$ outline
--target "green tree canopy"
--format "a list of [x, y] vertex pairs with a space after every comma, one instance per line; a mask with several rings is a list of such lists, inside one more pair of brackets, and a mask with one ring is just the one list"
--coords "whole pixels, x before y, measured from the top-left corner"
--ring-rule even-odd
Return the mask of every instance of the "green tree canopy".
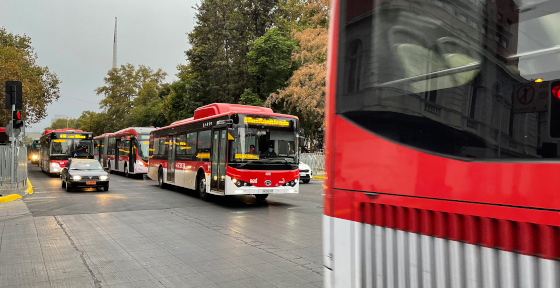
[[[23, 104], [22, 115], [27, 125], [37, 123], [48, 116], [46, 110], [48, 105], [59, 99], [59, 88], [60, 82], [55, 73], [51, 72], [48, 67], [43, 67], [36, 64], [37, 55], [31, 45], [31, 39], [25, 35], [21, 36], [10, 33], [4, 28], [0, 26], [0, 91], [6, 91], [4, 86], [6, 81], [21, 81], [23, 88]], [[11, 118], [11, 111], [5, 109], [1, 109], [0, 114], [0, 125], [5, 126]]]

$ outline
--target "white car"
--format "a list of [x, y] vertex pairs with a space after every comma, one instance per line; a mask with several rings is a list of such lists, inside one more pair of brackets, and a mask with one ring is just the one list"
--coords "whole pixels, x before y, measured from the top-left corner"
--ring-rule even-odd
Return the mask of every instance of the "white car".
[[312, 177], [312, 171], [308, 165], [301, 162], [299, 164], [300, 180], [304, 181], [302, 182], [305, 183], [309, 183]]

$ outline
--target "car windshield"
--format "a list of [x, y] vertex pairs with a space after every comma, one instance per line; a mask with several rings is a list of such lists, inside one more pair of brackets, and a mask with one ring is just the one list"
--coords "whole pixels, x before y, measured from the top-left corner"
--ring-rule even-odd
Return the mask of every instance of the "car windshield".
[[97, 161], [73, 161], [70, 166], [70, 169], [73, 170], [102, 170], [102, 168], [99, 162]]
[[240, 115], [240, 121], [236, 128], [231, 129], [229, 137], [230, 141], [230, 148], [229, 163], [239, 163], [259, 161], [264, 163], [276, 160], [289, 163], [298, 163], [297, 142], [297, 138], [295, 126], [295, 119], [283, 118], [274, 118], [268, 117], [265, 119], [261, 116]]
[[138, 155], [142, 160], [147, 161], [148, 161], [149, 155], [149, 134], [141, 134], [140, 136], [139, 134], [138, 145], [139, 149], [138, 150]]

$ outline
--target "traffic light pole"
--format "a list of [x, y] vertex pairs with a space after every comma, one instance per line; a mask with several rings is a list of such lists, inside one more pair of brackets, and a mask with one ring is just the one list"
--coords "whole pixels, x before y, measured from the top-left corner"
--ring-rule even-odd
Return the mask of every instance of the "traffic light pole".
[[12, 86], [11, 96], [12, 100], [12, 119], [11, 140], [11, 163], [12, 165], [10, 173], [11, 175], [11, 188], [13, 188], [14, 184], [14, 180], [15, 160], [15, 139], [13, 126], [14, 124], [14, 120], [13, 115], [15, 111], [16, 91], [16, 86]]

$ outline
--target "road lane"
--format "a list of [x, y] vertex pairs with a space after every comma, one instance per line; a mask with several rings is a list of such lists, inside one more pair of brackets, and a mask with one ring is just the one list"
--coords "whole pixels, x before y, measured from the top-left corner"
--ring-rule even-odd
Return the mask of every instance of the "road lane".
[[[160, 189], [155, 182], [147, 179], [129, 179], [119, 175], [111, 175], [110, 192], [85, 191], [67, 192], [61, 188], [59, 178], [46, 175], [35, 166], [30, 165], [30, 179], [35, 188], [35, 194], [24, 199], [34, 221], [26, 222], [29, 240], [37, 237], [35, 249], [41, 249], [42, 261], [47, 277], [35, 279], [43, 282], [46, 278], [53, 287], [64, 283], [78, 283], [83, 287], [322, 287], [321, 240], [322, 198], [322, 186], [319, 180], [300, 185], [302, 191], [297, 195], [272, 195], [263, 203], [256, 202], [254, 196], [217, 197], [211, 202], [205, 202], [196, 197], [195, 193], [184, 189]], [[68, 261], [72, 267], [61, 269]]]

